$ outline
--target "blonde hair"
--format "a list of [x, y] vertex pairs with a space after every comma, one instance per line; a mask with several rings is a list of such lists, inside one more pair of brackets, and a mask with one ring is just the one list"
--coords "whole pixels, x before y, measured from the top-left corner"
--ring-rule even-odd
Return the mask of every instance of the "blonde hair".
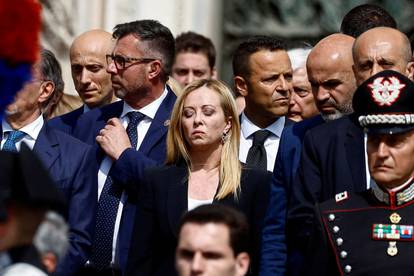
[[191, 165], [191, 157], [188, 150], [188, 144], [185, 140], [183, 133], [182, 121], [182, 117], [184, 102], [187, 96], [195, 90], [204, 86], [216, 92], [220, 98], [221, 107], [223, 110], [225, 118], [231, 120], [231, 128], [227, 134], [221, 154], [219, 171], [220, 181], [219, 188], [215, 199], [223, 199], [228, 195], [233, 193], [236, 198], [240, 190], [241, 166], [238, 158], [240, 139], [240, 126], [236, 104], [232, 93], [226, 85], [220, 81], [211, 79], [212, 80], [198, 80], [186, 86], [176, 101], [172, 111], [171, 120], [167, 137], [167, 164], [176, 164], [181, 161], [184, 160], [189, 168]]

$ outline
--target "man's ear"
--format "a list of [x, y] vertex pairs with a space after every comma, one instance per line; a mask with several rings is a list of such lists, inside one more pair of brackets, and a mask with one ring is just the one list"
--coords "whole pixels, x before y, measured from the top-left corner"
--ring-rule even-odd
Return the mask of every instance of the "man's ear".
[[246, 275], [249, 269], [250, 259], [249, 255], [245, 252], [242, 252], [238, 254], [236, 258], [236, 274], [237, 276], [241, 276]]
[[55, 87], [54, 83], [51, 81], [43, 81], [39, 89], [40, 91], [39, 100], [38, 98], [39, 103], [43, 103], [47, 101], [52, 95], [54, 93]]
[[414, 81], [414, 62], [412, 61], [408, 63], [406, 67], [406, 74], [409, 79], [413, 81]]
[[235, 87], [237, 91], [240, 95], [244, 96], [244, 97], [248, 95], [248, 92], [247, 83], [243, 77], [239, 76], [235, 76], [234, 79]]
[[161, 74], [162, 66], [161, 62], [158, 60], [153, 60], [149, 65], [148, 79], [149, 78], [151, 80], [157, 77]]

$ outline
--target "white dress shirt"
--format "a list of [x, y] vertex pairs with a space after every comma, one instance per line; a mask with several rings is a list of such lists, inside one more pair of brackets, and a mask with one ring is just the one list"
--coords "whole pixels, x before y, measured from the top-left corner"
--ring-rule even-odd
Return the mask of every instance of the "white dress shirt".
[[[271, 132], [271, 134], [266, 140], [264, 144], [267, 156], [267, 170], [272, 172], [274, 168], [275, 161], [279, 145], [280, 138], [285, 124], [285, 117], [281, 117], [273, 123], [267, 127], [265, 129]], [[239, 160], [245, 163], [247, 158], [248, 152], [251, 147], [253, 143], [253, 134], [257, 131], [262, 129], [257, 126], [247, 118], [243, 111], [241, 118], [241, 130], [240, 141]]]
[[[137, 145], [137, 150], [138, 150], [158, 110], [162, 102], [166, 98], [168, 91], [165, 87], [163, 94], [157, 99], [143, 108], [136, 110], [124, 102], [123, 109], [120, 118], [121, 123], [126, 130], [129, 120], [127, 113], [133, 111], [139, 111], [147, 117], [140, 121], [137, 127], [138, 138]], [[122, 193], [117, 213], [114, 230], [112, 252], [112, 263], [115, 263], [115, 256], [117, 240], [122, 213], [124, 204], [127, 198], [125, 192]], [[112, 165], [112, 159], [107, 156], [103, 159], [98, 172], [98, 199], [99, 199], [109, 171]]]
[[213, 202], [213, 199], [201, 200], [195, 199], [188, 197], [188, 211], [190, 211], [200, 206], [210, 204]]
[[[30, 149], [33, 149], [38, 136], [43, 126], [44, 122], [43, 116], [41, 114], [37, 119], [25, 126], [18, 130], [27, 134], [21, 139], [22, 140], [16, 142], [16, 148], [19, 152], [20, 151], [21, 143], [25, 142]], [[2, 133], [1, 148], [3, 148], [3, 146], [8, 137], [9, 133], [5, 133], [13, 130], [12, 128], [7, 121], [3, 118], [2, 123]]]

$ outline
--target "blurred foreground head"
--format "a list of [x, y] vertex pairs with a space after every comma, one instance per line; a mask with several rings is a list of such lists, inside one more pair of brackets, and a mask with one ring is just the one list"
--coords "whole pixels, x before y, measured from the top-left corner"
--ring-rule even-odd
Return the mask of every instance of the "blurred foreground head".
[[50, 179], [46, 171], [42, 166], [38, 159], [27, 146], [23, 145], [19, 153], [15, 153], [0, 151], [0, 188], [0, 251], [5, 251], [14, 247], [28, 245], [32, 244], [33, 237], [47, 210], [55, 210], [61, 213], [64, 209], [65, 203], [63, 197], [57, 187]]
[[0, 36], [2, 39], [0, 46], [0, 118], [2, 116], [4, 109], [13, 99], [15, 93], [20, 90], [23, 84], [30, 79], [31, 65], [37, 60], [39, 51], [39, 36], [41, 24], [41, 8], [40, 3], [36, 0], [19, 0], [18, 4], [14, 1], [0, 1]]

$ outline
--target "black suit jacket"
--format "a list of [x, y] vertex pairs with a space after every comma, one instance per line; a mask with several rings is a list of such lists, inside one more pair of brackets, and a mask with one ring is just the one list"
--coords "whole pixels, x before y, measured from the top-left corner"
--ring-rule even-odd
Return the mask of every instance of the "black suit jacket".
[[[396, 213], [400, 215], [402, 221], [394, 225], [414, 225], [414, 200], [409, 201], [401, 205], [393, 206], [380, 202], [373, 194], [371, 189], [361, 193], [348, 195], [348, 198], [341, 201], [331, 200], [316, 206], [315, 225], [304, 269], [303, 275], [320, 276], [351, 275], [382, 275], [403, 276], [414, 275], [414, 264], [412, 260], [412, 254], [414, 250], [414, 244], [412, 240], [401, 241], [394, 238], [398, 252], [395, 256], [390, 256], [387, 251], [390, 240], [378, 240], [373, 238], [373, 224], [391, 225], [390, 215]], [[341, 239], [342, 243], [337, 240]]]
[[[140, 197], [141, 208], [137, 212], [134, 229], [134, 234], [127, 264], [127, 275], [176, 275], [174, 260], [180, 218], [188, 210], [188, 171], [187, 166], [164, 166], [150, 169], [145, 172], [145, 179]], [[247, 168], [242, 170], [241, 183], [241, 192], [238, 201], [231, 195], [221, 200], [216, 200], [212, 202], [232, 206], [244, 213], [248, 219], [251, 228], [251, 256], [253, 260], [253, 271], [257, 271], [258, 259], [260, 251], [261, 234], [265, 212], [267, 208], [269, 195], [271, 176], [270, 172]]]
[[357, 123], [356, 116], [349, 115], [316, 127], [308, 131], [304, 139], [301, 159], [296, 178], [292, 186], [288, 209], [287, 236], [290, 241], [302, 252], [305, 252], [313, 222], [313, 210], [315, 203], [325, 201], [333, 198], [336, 194], [344, 191], [359, 192], [366, 190], [366, 181], [364, 143], [364, 136], [362, 128]]

